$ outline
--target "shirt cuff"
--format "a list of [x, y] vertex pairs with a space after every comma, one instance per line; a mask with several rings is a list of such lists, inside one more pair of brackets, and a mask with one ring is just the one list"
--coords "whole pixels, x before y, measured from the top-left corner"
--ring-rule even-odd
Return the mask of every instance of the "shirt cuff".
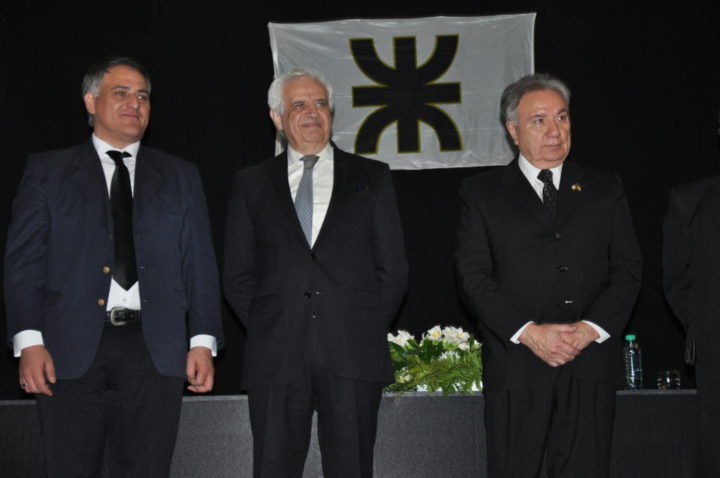
[[13, 345], [14, 357], [20, 357], [22, 349], [37, 345], [44, 345], [42, 334], [40, 331], [28, 329], [29, 330], [24, 330], [16, 334], [13, 338]]
[[203, 334], [193, 336], [190, 340], [190, 348], [201, 346], [210, 349], [213, 357], [217, 357], [217, 341], [215, 337], [211, 335]]
[[609, 337], [610, 339], [610, 334], [606, 332], [603, 328], [592, 322], [587, 320], [583, 320], [581, 321], [589, 325], [598, 332], [599, 336], [595, 341], [597, 343], [602, 343], [608, 339]]
[[522, 333], [527, 326], [534, 323], [533, 321], [529, 321], [523, 325], [510, 339], [511, 342], [515, 344], [519, 344], [520, 343], [519, 339]]

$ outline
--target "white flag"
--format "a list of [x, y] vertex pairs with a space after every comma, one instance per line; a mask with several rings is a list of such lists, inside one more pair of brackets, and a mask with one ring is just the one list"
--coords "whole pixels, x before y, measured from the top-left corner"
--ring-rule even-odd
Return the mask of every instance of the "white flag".
[[276, 76], [297, 67], [320, 70], [335, 89], [335, 112], [333, 126], [333, 140], [341, 149], [387, 162], [394, 169], [412, 169], [485, 166], [506, 164], [514, 158], [500, 116], [500, 96], [506, 86], [534, 69], [533, 42], [535, 13], [484, 17], [440, 17], [408, 19], [363, 20], [359, 19], [315, 23], [285, 24], [272, 23], [268, 25], [275, 72]]

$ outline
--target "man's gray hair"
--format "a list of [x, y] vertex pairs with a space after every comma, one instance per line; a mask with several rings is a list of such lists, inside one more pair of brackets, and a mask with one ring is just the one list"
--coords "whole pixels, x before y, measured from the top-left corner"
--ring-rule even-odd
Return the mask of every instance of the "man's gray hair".
[[505, 88], [501, 97], [501, 112], [503, 123], [509, 121], [516, 125], [518, 124], [517, 113], [517, 108], [523, 96], [530, 92], [546, 90], [551, 90], [557, 92], [562, 97], [569, 108], [570, 100], [570, 91], [567, 85], [561, 80], [551, 75], [543, 73], [538, 73], [524, 76], [519, 79]]
[[[95, 97], [99, 97], [101, 93], [101, 86], [105, 75], [112, 68], [116, 66], [125, 66], [135, 70], [142, 75], [146, 84], [148, 93], [151, 91], [151, 83], [149, 75], [147, 71], [138, 61], [131, 57], [114, 56], [116, 57], [107, 57], [98, 61], [91, 66], [85, 75], [82, 82], [82, 94], [83, 99], [87, 93], [91, 93]], [[88, 113], [88, 122], [91, 127], [94, 126], [94, 115]]]
[[333, 89], [331, 85], [319, 71], [305, 68], [295, 68], [288, 72], [282, 74], [274, 79], [268, 90], [268, 105], [270, 109], [281, 115], [284, 113], [284, 103], [283, 92], [285, 84], [293, 80], [301, 78], [308, 78], [313, 79], [320, 83], [326, 89], [328, 104], [331, 113], [334, 109], [334, 100]]

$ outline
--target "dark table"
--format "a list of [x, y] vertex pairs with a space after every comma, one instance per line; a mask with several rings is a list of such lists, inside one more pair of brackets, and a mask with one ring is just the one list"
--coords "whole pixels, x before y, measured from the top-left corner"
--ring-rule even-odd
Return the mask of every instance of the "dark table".
[[[485, 433], [482, 415], [484, 400], [482, 395], [453, 395], [445, 398], [441, 394], [409, 393], [401, 396], [385, 395], [381, 404], [374, 475], [378, 478], [478, 478], [485, 477]], [[660, 390], [618, 391], [612, 470], [613, 478], [674, 478], [697, 477], [696, 395], [694, 390], [661, 391]], [[235, 478], [250, 477], [252, 468], [252, 442], [245, 396], [212, 396], [208, 397], [185, 397], [179, 434], [173, 464], [172, 478]], [[38, 421], [33, 400], [0, 401], [0, 478], [32, 478], [44, 476]], [[315, 433], [306, 465], [305, 477], [322, 477]]]

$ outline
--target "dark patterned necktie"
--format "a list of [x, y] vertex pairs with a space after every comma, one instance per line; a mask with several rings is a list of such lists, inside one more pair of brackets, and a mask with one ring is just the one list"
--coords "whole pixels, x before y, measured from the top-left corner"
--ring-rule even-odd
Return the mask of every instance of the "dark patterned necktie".
[[316, 155], [306, 155], [301, 158], [304, 164], [304, 171], [296, 194], [295, 203], [296, 212], [307, 241], [310, 246], [312, 246], [312, 227], [313, 205], [313, 183], [312, 176], [313, 168], [319, 157]]
[[116, 166], [111, 183], [111, 201], [113, 221], [114, 261], [112, 274], [115, 281], [126, 290], [130, 289], [137, 280], [137, 275], [133, 228], [133, 200], [129, 174], [122, 157], [130, 157], [130, 153], [111, 150], [106, 154], [115, 161]]
[[543, 203], [551, 214], [553, 221], [555, 221], [557, 213], [558, 195], [558, 191], [553, 182], [553, 174], [551, 170], [541, 170], [537, 178], [544, 183], [542, 194]]

